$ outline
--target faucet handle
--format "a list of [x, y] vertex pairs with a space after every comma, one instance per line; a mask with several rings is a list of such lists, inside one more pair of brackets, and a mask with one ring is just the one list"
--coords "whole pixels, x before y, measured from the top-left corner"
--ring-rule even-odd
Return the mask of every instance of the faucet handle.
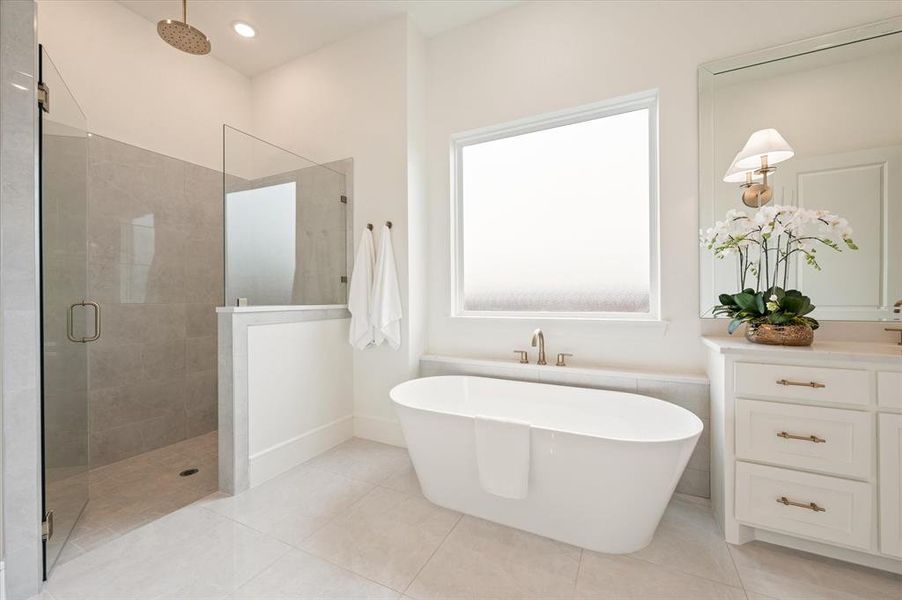
[[528, 351], [524, 350], [515, 350], [514, 353], [518, 355], [520, 364], [529, 364], [528, 355]]
[[556, 366], [562, 367], [566, 366], [566, 358], [574, 356], [572, 353], [558, 353], [557, 356]]

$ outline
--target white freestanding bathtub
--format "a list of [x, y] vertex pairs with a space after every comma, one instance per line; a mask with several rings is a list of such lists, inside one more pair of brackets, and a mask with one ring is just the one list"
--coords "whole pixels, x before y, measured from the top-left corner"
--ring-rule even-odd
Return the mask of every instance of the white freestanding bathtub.
[[[410, 380], [395, 387], [390, 394], [398, 414], [413, 463], [425, 496], [437, 505], [599, 552], [626, 553], [637, 551], [649, 543], [704, 427], [694, 414], [676, 405], [636, 394], [466, 376], [443, 376]], [[475, 424], [477, 416], [528, 422], [529, 459], [527, 495], [521, 499], [504, 498], [483, 490], [477, 463]]]

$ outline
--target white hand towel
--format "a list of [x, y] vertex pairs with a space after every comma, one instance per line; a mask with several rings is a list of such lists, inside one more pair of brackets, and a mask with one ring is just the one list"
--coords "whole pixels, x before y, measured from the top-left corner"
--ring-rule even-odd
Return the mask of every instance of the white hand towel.
[[352, 315], [349, 334], [349, 343], [356, 348], [363, 349], [375, 343], [375, 334], [371, 319], [375, 258], [373, 237], [370, 229], [364, 229], [359, 242], [349, 289], [348, 308]]
[[391, 229], [387, 226], [383, 226], [373, 288], [373, 302], [371, 314], [371, 320], [374, 330], [376, 345], [386, 340], [393, 349], [398, 349], [401, 343], [400, 328], [400, 321], [402, 317], [402, 307], [396, 267], [391, 239]]
[[499, 419], [476, 415], [474, 421], [477, 465], [481, 486], [487, 492], [497, 496], [512, 499], [522, 499], [527, 497], [530, 465], [530, 443], [531, 425], [525, 422]]

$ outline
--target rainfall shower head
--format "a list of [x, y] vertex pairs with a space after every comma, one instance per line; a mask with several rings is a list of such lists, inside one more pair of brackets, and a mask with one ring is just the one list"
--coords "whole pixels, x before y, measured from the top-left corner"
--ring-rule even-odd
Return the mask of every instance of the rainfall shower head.
[[187, 0], [183, 0], [183, 21], [168, 19], [159, 21], [157, 27], [158, 33], [162, 39], [172, 46], [187, 53], [198, 55], [210, 54], [211, 48], [210, 40], [201, 31], [187, 23]]

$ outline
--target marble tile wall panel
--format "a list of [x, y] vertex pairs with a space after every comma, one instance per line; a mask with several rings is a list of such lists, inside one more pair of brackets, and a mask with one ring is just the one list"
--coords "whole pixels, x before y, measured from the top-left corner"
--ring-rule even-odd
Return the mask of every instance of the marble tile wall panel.
[[588, 388], [630, 392], [658, 398], [678, 405], [691, 411], [703, 421], [704, 429], [685, 471], [677, 486], [677, 492], [705, 498], [710, 498], [710, 454], [709, 387], [707, 383], [691, 381], [692, 378], [675, 377], [669, 381], [667, 377], [637, 373], [633, 375], [628, 373], [608, 374], [600, 370], [596, 374], [584, 368], [572, 371], [549, 366], [525, 369], [516, 363], [509, 365], [499, 361], [497, 365], [485, 360], [472, 365], [459, 359], [451, 360], [420, 359], [420, 376], [459, 375], [468, 375], [537, 382]]
[[0, 521], [7, 599], [27, 598], [38, 593], [41, 580], [42, 552], [39, 531], [41, 499], [40, 476], [39, 315], [36, 224], [36, 82], [37, 50], [34, 2], [5, 2], [0, 2], [0, 177], [0, 329], [2, 404], [2, 487], [2, 517]]
[[90, 297], [103, 306], [103, 337], [89, 349], [88, 364], [91, 463], [97, 467], [217, 429], [216, 306], [223, 304], [223, 254], [222, 173], [99, 136], [90, 137], [88, 179], [88, 277]]

